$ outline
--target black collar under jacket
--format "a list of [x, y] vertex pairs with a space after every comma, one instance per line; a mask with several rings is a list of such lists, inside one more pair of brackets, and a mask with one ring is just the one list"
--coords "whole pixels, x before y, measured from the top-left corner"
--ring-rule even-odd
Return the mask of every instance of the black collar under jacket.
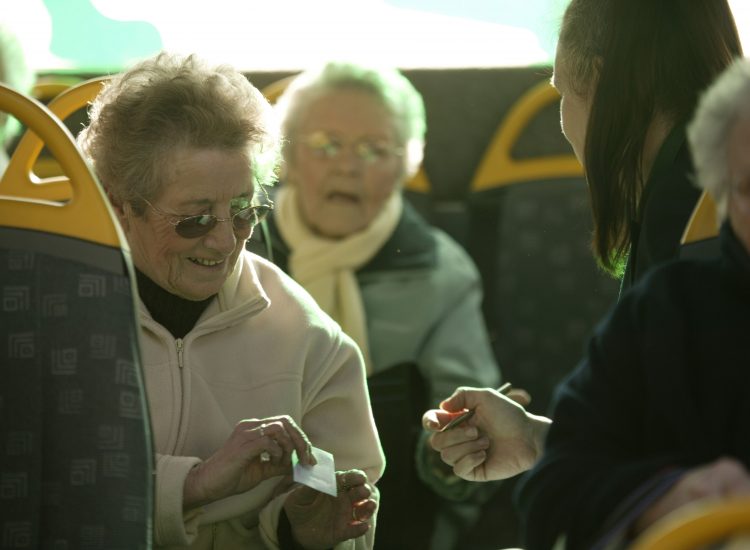
[[693, 183], [694, 168], [686, 139], [684, 125], [678, 123], [666, 138], [659, 151], [653, 165], [649, 178], [639, 202], [638, 219], [632, 221], [631, 246], [621, 287], [620, 295], [636, 283], [652, 267], [678, 257], [681, 237], [701, 192]]
[[[409, 202], [404, 199], [402, 215], [393, 233], [383, 246], [368, 263], [361, 267], [357, 272], [359, 274], [375, 272], [428, 268], [434, 267], [437, 263], [437, 244], [432, 229]], [[291, 251], [283, 239], [276, 224], [274, 216], [269, 216], [268, 223], [272, 246], [274, 263], [289, 274], [288, 259]]]
[[174, 338], [183, 338], [195, 325], [214, 297], [214, 295], [200, 301], [189, 300], [175, 295], [164, 289], [143, 273], [136, 268], [135, 270], [138, 292], [144, 304], [154, 320], [166, 328]]

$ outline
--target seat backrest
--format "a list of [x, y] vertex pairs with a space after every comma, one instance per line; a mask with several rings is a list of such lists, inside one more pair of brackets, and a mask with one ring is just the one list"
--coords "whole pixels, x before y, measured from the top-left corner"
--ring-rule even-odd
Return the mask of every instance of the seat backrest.
[[3, 547], [146, 549], [151, 546], [153, 507], [153, 453], [138, 344], [132, 272], [126, 242], [101, 190], [62, 123], [43, 105], [0, 85], [0, 107], [20, 120], [45, 144], [59, 162], [66, 176], [56, 177], [52, 192], [30, 172], [36, 158], [17, 148], [0, 182], [0, 365], [0, 487], [0, 537]]
[[[750, 497], [738, 497], [730, 499], [700, 501], [677, 510], [653, 525], [640, 536], [630, 548], [632, 550], [696, 550], [708, 548], [748, 548], [747, 544], [750, 539]], [[725, 542], [729, 546], [720, 546]]]
[[704, 191], [695, 206], [681, 239], [680, 248], [680, 258], [710, 258], [719, 256], [719, 248], [718, 239], [719, 225], [715, 203], [710, 195]]
[[528, 89], [516, 102], [499, 125], [473, 179], [469, 199], [469, 250], [482, 273], [485, 295], [485, 316], [496, 355], [505, 379], [531, 392], [533, 410], [546, 412], [556, 384], [573, 368], [581, 356], [584, 342], [592, 327], [616, 298], [618, 284], [598, 269], [589, 249], [591, 218], [587, 189], [581, 166], [571, 153], [524, 157], [518, 145], [521, 136], [546, 109], [556, 109], [560, 97], [546, 80]]

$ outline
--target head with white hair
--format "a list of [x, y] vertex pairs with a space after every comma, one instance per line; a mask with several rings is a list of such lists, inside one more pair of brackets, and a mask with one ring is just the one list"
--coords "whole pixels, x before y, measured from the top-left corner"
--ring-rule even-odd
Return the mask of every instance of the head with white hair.
[[345, 62], [330, 62], [322, 67], [306, 71], [296, 77], [275, 105], [286, 141], [283, 148], [285, 182], [296, 197], [297, 210], [308, 229], [327, 238], [339, 239], [367, 229], [397, 199], [404, 181], [417, 171], [422, 160], [426, 127], [424, 103], [420, 94], [405, 76], [393, 68], [372, 67]]
[[702, 97], [693, 119], [688, 128], [688, 136], [694, 161], [698, 185], [710, 193], [717, 205], [717, 210], [722, 221], [726, 216], [729, 193], [731, 183], [728, 162], [728, 148], [734, 126], [743, 119], [750, 120], [750, 60], [738, 59], [714, 82]]
[[694, 117], [687, 130], [694, 161], [698, 185], [710, 193], [716, 203], [718, 215], [722, 221], [728, 217], [735, 232], [750, 251], [750, 60], [742, 58], [737, 60], [724, 71], [702, 96]]

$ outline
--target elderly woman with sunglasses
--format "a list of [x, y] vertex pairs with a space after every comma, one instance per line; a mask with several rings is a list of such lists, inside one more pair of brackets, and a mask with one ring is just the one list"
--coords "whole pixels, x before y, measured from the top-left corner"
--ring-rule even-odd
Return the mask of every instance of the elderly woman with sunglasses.
[[284, 181], [275, 198], [277, 207], [269, 221], [275, 262], [292, 275], [360, 346], [366, 361], [371, 400], [388, 465], [380, 486], [377, 544], [381, 548], [429, 548], [434, 525], [441, 529], [432, 547], [450, 548], [459, 531], [479, 515], [479, 502], [491, 489], [457, 479], [428, 445], [420, 424], [421, 406], [436, 403], [460, 385], [497, 385], [500, 375], [490, 347], [481, 312], [481, 284], [477, 270], [465, 251], [446, 234], [428, 225], [402, 197], [402, 183], [416, 172], [422, 159], [426, 123], [422, 97], [400, 72], [332, 62], [317, 70], [308, 71], [294, 78], [277, 103], [284, 134]]
[[[207, 548], [371, 548], [374, 533], [369, 521], [376, 511], [377, 492], [372, 486], [383, 470], [383, 458], [368, 402], [362, 358], [354, 344], [301, 288], [274, 266], [243, 249], [255, 226], [272, 207], [263, 190], [273, 177], [278, 157], [278, 140], [269, 119], [270, 105], [241, 74], [227, 67], [212, 67], [196, 59], [162, 54], [111, 80], [93, 104], [90, 124], [78, 139], [110, 198], [130, 246], [140, 297], [141, 349], [156, 452], [154, 547]], [[303, 466], [316, 463], [313, 446], [328, 451], [336, 458], [338, 490], [336, 498], [288, 481], [294, 452]]]

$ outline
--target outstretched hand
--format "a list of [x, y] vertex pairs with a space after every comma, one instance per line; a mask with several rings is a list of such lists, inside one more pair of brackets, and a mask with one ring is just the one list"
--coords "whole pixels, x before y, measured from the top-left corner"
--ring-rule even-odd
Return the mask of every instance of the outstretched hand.
[[[441, 408], [427, 411], [423, 416], [423, 426], [432, 433], [429, 440], [432, 447], [439, 452], [443, 461], [453, 467], [454, 474], [469, 481], [485, 481], [509, 478], [525, 471], [533, 466], [541, 453], [544, 437], [551, 421], [546, 418], [530, 414], [522, 407], [530, 401], [529, 395], [523, 390], [512, 390], [507, 397], [492, 389], [463, 387], [456, 390], [453, 395], [440, 404]], [[438, 431], [454, 417], [466, 409], [474, 409], [474, 415], [464, 423], [445, 431]]]
[[368, 522], [375, 512], [377, 504], [371, 497], [374, 489], [367, 483], [367, 478], [361, 470], [336, 471], [338, 494], [336, 498], [302, 485], [298, 486], [290, 492], [284, 504], [284, 508], [292, 528], [292, 533], [296, 541], [304, 547], [312, 550], [317, 549], [330, 548], [343, 541], [361, 536], [369, 530], [370, 526]]
[[301, 462], [308, 465], [316, 463], [311, 451], [311, 444], [304, 433], [289, 416], [284, 415], [262, 419], [250, 419], [239, 421], [225, 444], [207, 459], [196, 466], [189, 474], [185, 483], [183, 500], [185, 508], [203, 505], [232, 495], [250, 490], [266, 479], [291, 472], [291, 452], [296, 450]]

